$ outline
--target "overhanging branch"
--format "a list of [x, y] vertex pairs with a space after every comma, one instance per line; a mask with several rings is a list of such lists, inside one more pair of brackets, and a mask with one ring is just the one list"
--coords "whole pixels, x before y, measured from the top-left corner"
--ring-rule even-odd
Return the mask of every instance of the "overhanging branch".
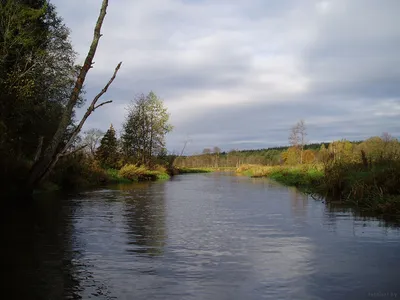
[[75, 139], [79, 133], [85, 122], [92, 112], [96, 109], [101, 106], [113, 102], [110, 100], [111, 101], [106, 101], [96, 106], [97, 101], [99, 100], [102, 95], [106, 93], [109, 87], [112, 83], [116, 77], [117, 74], [122, 64], [122, 62], [120, 62], [115, 69], [115, 70], [112, 76], [108, 82], [99, 94], [92, 100], [91, 104], [82, 118], [80, 122], [72, 134], [69, 140], [63, 150], [62, 153], [66, 151], [72, 144]]
[[89, 106], [89, 110], [92, 106], [94, 108], [95, 105], [102, 95], [107, 92], [107, 91], [109, 87], [112, 83], [116, 77], [117, 74], [122, 64], [122, 62], [120, 62], [115, 69], [115, 70], [112, 77], [111, 77], [109, 81], [98, 95], [94, 98], [90, 107]]

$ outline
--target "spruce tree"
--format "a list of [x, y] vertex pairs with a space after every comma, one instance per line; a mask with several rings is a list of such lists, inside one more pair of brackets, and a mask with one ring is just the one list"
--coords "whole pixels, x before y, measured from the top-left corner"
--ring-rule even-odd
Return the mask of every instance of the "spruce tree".
[[116, 168], [117, 163], [118, 159], [118, 143], [115, 131], [111, 123], [111, 125], [102, 139], [96, 153], [96, 157], [97, 159], [103, 167], [108, 168]]

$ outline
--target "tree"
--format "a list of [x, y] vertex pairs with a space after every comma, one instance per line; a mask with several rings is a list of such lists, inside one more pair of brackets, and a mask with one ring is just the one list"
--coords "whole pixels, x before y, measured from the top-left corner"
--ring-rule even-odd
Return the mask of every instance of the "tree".
[[109, 87], [115, 78], [119, 70], [122, 63], [118, 64], [112, 77], [102, 90], [92, 101], [84, 116], [79, 123], [73, 130], [64, 144], [62, 143], [68, 130], [68, 128], [72, 120], [74, 109], [78, 104], [82, 88], [88, 72], [92, 67], [93, 61], [101, 35], [101, 28], [105, 17], [108, 4], [108, 0], [103, 0], [98, 19], [95, 27], [93, 39], [84, 63], [75, 82], [74, 87], [66, 104], [55, 132], [44, 151], [38, 150], [41, 154], [37, 156], [38, 160], [34, 162], [33, 166], [30, 170], [26, 186], [28, 190], [32, 191], [34, 187], [42, 181], [54, 167], [60, 158], [66, 155], [70, 147], [80, 131], [87, 118], [98, 108], [113, 101], [107, 101], [97, 105], [97, 102], [102, 95], [106, 93]]
[[303, 162], [303, 154], [304, 146], [306, 142], [306, 137], [307, 135], [306, 128], [304, 120], [300, 120], [296, 125], [292, 127], [291, 132], [289, 138], [289, 142], [291, 146], [299, 149], [300, 151], [300, 164], [304, 163]]
[[179, 156], [183, 156], [185, 150], [188, 143], [190, 143], [192, 141], [189, 137], [185, 139], [184, 144]]
[[294, 165], [298, 164], [299, 151], [300, 151], [298, 147], [291, 147], [286, 150], [287, 151], [282, 152], [281, 157], [285, 164], [288, 165]]
[[354, 156], [353, 145], [350, 141], [343, 139], [339, 141], [334, 141], [328, 146], [328, 150], [331, 155], [332, 156], [334, 161], [339, 161], [350, 162], [354, 160]]
[[310, 150], [305, 150], [303, 154], [303, 163], [308, 164], [313, 163], [315, 160], [315, 156], [314, 151]]
[[211, 151], [215, 154], [220, 154], [221, 153], [221, 149], [219, 147], [215, 146], [214, 148], [213, 146], [213, 151]]
[[69, 40], [69, 31], [57, 15], [53, 6], [49, 4], [43, 5], [42, 1], [26, 1], [6, 0], [0, 2], [0, 120], [3, 134], [0, 134], [0, 143], [8, 152], [12, 152], [16, 159], [32, 159], [39, 136], [44, 136], [45, 143], [54, 133], [54, 129], [62, 112], [63, 104], [65, 104], [65, 93], [71, 91], [75, 69], [74, 63], [75, 55]]
[[100, 164], [107, 168], [115, 168], [117, 164], [118, 158], [118, 143], [115, 132], [112, 123], [110, 127], [107, 131], [101, 140], [100, 145], [96, 152], [96, 157]]
[[[66, 104], [68, 97], [72, 90], [77, 69], [74, 63], [76, 56], [69, 39], [69, 31], [57, 14], [54, 6], [43, 0], [1, 0], [0, 5], [0, 148], [0, 177], [9, 178], [13, 185], [19, 185], [18, 190], [23, 189], [20, 185], [25, 184], [28, 171], [33, 161], [41, 159], [36, 147], [48, 144], [54, 134]], [[63, 135], [61, 143], [65, 142], [73, 128], [71, 119]], [[82, 103], [82, 91], [78, 97], [78, 106]], [[8, 187], [8, 183], [3, 180], [1, 183]]]
[[202, 152], [202, 154], [211, 154], [211, 152], [212, 152], [210, 148], [204, 148]]
[[83, 138], [83, 144], [87, 146], [92, 157], [94, 157], [96, 152], [96, 150], [102, 137], [104, 136], [104, 132], [102, 130], [93, 128], [84, 132], [85, 136]]
[[319, 151], [318, 156], [319, 162], [321, 162], [325, 164], [326, 163], [329, 161], [329, 151], [326, 149], [325, 144], [322, 144]]
[[381, 137], [381, 138], [383, 142], [382, 157], [386, 159], [397, 159], [399, 155], [400, 149], [400, 145], [398, 140], [388, 133], [384, 132]]
[[128, 114], [123, 126], [122, 143], [123, 151], [126, 157], [145, 165], [150, 165], [155, 157], [165, 148], [165, 135], [172, 130], [172, 126], [168, 123], [169, 119], [169, 114], [163, 104], [162, 100], [158, 98], [154, 92], [150, 92], [146, 97], [144, 94], [137, 96], [133, 103], [128, 108]]
[[213, 152], [215, 157], [214, 158], [214, 167], [217, 168], [218, 168], [219, 164], [219, 158], [221, 151], [221, 149], [219, 147], [215, 146], [214, 148], [213, 146], [213, 151], [211, 152]]

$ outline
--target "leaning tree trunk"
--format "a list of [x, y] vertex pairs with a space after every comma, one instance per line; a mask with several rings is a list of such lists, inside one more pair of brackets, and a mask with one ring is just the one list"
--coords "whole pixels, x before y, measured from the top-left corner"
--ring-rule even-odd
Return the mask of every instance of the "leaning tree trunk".
[[103, 0], [99, 16], [94, 30], [94, 34], [92, 42], [84, 63], [76, 80], [75, 85], [63, 113], [57, 129], [53, 137], [44, 151], [33, 165], [29, 173], [26, 188], [27, 191], [32, 191], [51, 170], [55, 165], [60, 157], [65, 154], [66, 149], [70, 146], [82, 127], [84, 122], [90, 114], [92, 112], [98, 107], [111, 102], [108, 101], [96, 106], [96, 102], [105, 92], [113, 80], [121, 64], [118, 65], [114, 74], [110, 81], [102, 91], [96, 96], [82, 120], [72, 135], [66, 146], [60, 150], [60, 145], [63, 140], [64, 135], [71, 120], [74, 107], [76, 106], [85, 79], [88, 72], [92, 67], [93, 61], [101, 35], [101, 28], [105, 17], [108, 4], [108, 0]]

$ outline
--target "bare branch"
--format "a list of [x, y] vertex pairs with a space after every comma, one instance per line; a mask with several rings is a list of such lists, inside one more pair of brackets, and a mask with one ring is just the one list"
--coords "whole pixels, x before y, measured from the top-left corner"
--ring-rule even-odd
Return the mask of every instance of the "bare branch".
[[104, 102], [97, 106], [95, 106], [100, 97], [107, 91], [109, 87], [116, 77], [117, 74], [122, 64], [122, 62], [120, 62], [115, 69], [113, 75], [109, 81], [105, 86], [101, 92], [93, 99], [91, 104], [82, 118], [80, 122], [72, 134], [69, 140], [64, 148], [63, 152], [70, 147], [70, 146], [76, 137], [78, 135], [86, 120], [95, 109], [105, 104], [110, 103], [110, 101], [108, 101]]
[[84, 145], [84, 146], [78, 148], [70, 152], [66, 153], [62, 152], [63, 153], [58, 153], [55, 158], [55, 159], [52, 160], [48, 168], [48, 171], [43, 175], [42, 180], [46, 178], [50, 173], [50, 172], [55, 166], [59, 160], [61, 158], [75, 153], [81, 150], [87, 146], [88, 145]]
[[112, 103], [112, 100], [108, 100], [110, 101], [106, 101], [98, 105], [93, 108], [93, 111], [98, 108], [106, 104]]
[[40, 157], [42, 151], [43, 145], [43, 143], [44, 137], [42, 136], [39, 137], [39, 142], [37, 148], [34, 159], [34, 163], [38, 161]]
[[[117, 74], [122, 64], [122, 62], [120, 62], [115, 69], [113, 76], [111, 77], [109, 81], [105, 86], [101, 92], [97, 95], [96, 96], [93, 100], [91, 106], [93, 110], [94, 108], [94, 107], [102, 95], [106, 93], [109, 87], [112, 83], [116, 77]], [[90, 107], [89, 108], [90, 110]]]
[[62, 152], [60, 153], [63, 153], [70, 147], [77, 136], [81, 130], [84, 124], [87, 119], [95, 109], [101, 106], [112, 102], [111, 100], [103, 102], [97, 106], [95, 106], [100, 97], [107, 91], [109, 87], [116, 77], [117, 74], [122, 64], [122, 62], [120, 62], [115, 69], [113, 75], [109, 81], [105, 86], [101, 92], [93, 99], [91, 104], [82, 118], [80, 122], [76, 128], [73, 132], [70, 138], [66, 144]]
[[65, 152], [60, 154], [60, 157], [64, 157], [78, 152], [82, 150], [88, 146], [88, 144], [86, 144], [74, 150], [69, 152]]

